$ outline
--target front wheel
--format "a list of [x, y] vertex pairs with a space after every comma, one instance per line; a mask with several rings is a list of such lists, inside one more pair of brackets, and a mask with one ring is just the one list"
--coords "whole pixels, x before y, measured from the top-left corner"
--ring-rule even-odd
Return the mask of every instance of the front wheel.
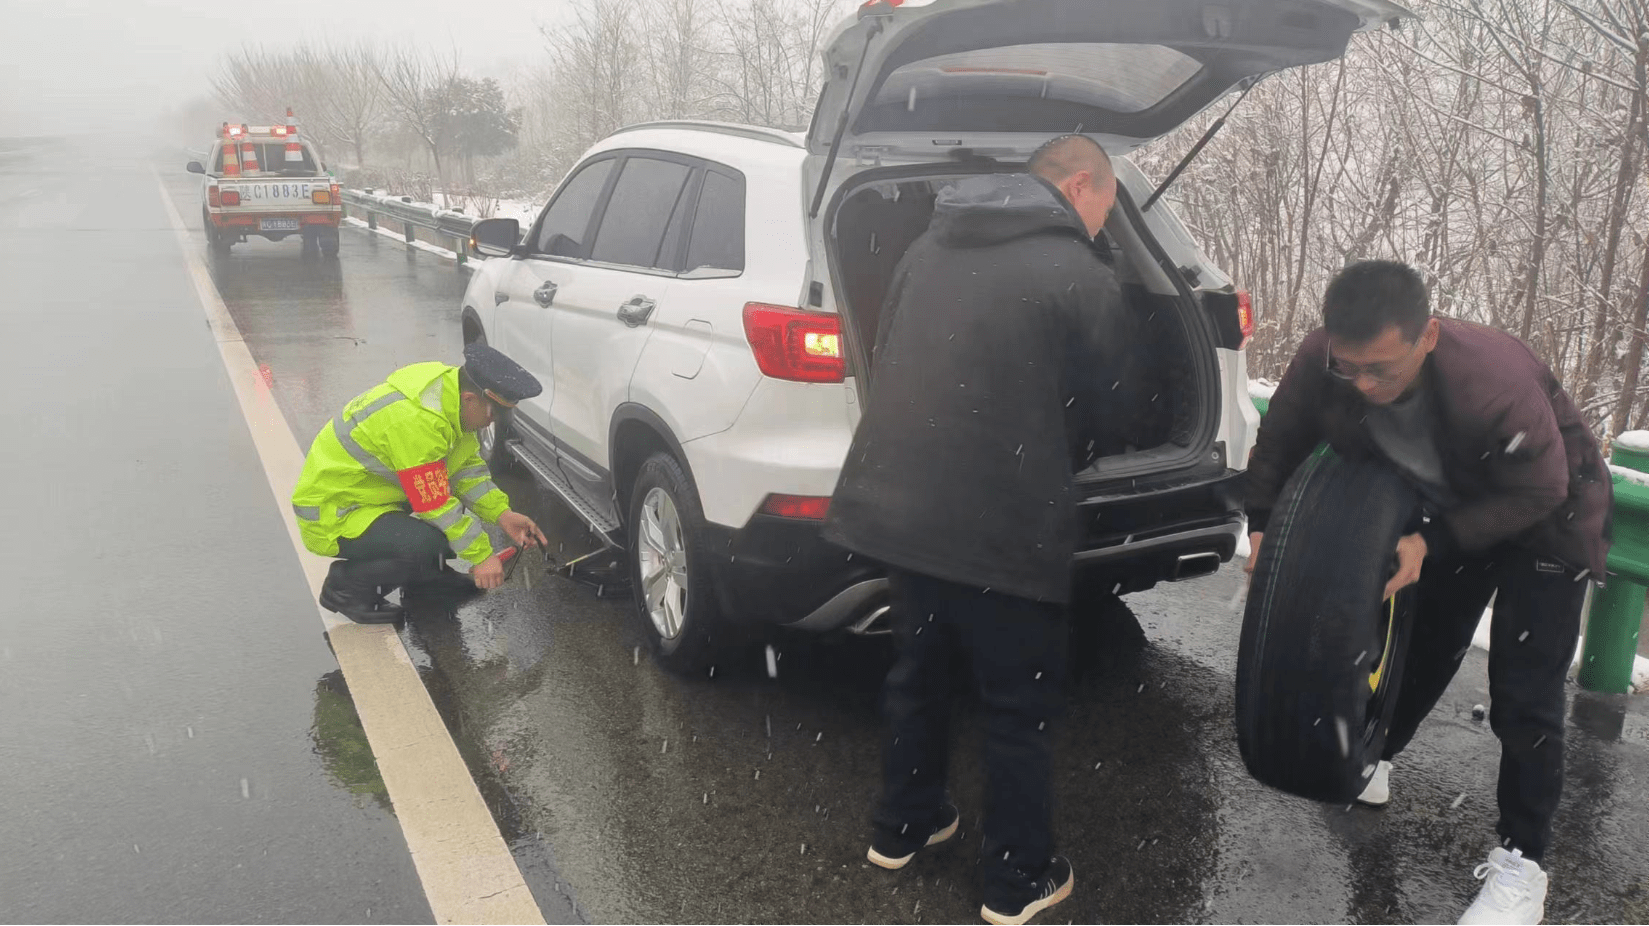
[[627, 524], [629, 543], [628, 556], [634, 593], [636, 623], [656, 658], [667, 670], [683, 673], [703, 672], [712, 665], [724, 628], [713, 585], [711, 555], [706, 546], [705, 523], [692, 481], [673, 457], [660, 453], [649, 458], [640, 469], [632, 491]]

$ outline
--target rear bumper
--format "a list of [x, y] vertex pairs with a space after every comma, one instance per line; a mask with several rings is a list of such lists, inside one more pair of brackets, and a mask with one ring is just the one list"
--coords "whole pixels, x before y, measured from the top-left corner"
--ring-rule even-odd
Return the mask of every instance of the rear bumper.
[[[741, 529], [710, 524], [711, 550], [726, 553], [717, 570], [718, 596], [724, 613], [739, 623], [783, 626], [821, 632], [853, 627], [889, 603], [885, 571], [880, 565], [851, 555], [821, 539], [819, 522], [757, 516]], [[1219, 478], [1124, 499], [1106, 499], [1080, 509], [1086, 538], [1074, 557], [1073, 576], [1078, 588], [1120, 586], [1123, 592], [1141, 591], [1163, 581], [1179, 581], [1209, 574], [1233, 557], [1245, 526], [1241, 510], [1241, 473], [1228, 472]]]
[[229, 214], [208, 211], [207, 218], [215, 227], [255, 233], [259, 231], [259, 220], [266, 218], [298, 218], [301, 228], [316, 226], [338, 227], [341, 220], [341, 211], [321, 213], [289, 213], [271, 212], [247, 214]]

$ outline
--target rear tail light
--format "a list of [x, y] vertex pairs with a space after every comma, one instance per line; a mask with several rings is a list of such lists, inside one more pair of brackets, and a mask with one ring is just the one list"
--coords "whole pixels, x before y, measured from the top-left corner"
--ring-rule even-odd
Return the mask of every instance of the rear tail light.
[[332, 194], [325, 190], [316, 190], [312, 192], [312, 203], [317, 204], [328, 204], [332, 202]]
[[805, 312], [796, 309], [749, 302], [744, 308], [743, 320], [746, 333], [759, 368], [764, 375], [777, 379], [811, 383], [840, 383], [845, 379], [845, 363], [839, 316]]
[[238, 191], [226, 190], [221, 193], [221, 205], [226, 207], [231, 206], [239, 206], [241, 198]]
[[1239, 328], [1242, 335], [1242, 347], [1245, 347], [1255, 332], [1255, 322], [1250, 293], [1246, 291], [1238, 291], [1237, 296], [1237, 311]]
[[222, 204], [220, 196], [220, 187], [213, 185], [208, 187], [208, 196], [209, 206], [213, 208], [220, 208]]
[[332, 184], [330, 187], [330, 198], [332, 204], [342, 204], [340, 185], [336, 184]]
[[823, 520], [828, 513], [831, 499], [827, 497], [812, 497], [772, 494], [767, 496], [761, 506], [760, 513], [780, 517], [811, 520]]

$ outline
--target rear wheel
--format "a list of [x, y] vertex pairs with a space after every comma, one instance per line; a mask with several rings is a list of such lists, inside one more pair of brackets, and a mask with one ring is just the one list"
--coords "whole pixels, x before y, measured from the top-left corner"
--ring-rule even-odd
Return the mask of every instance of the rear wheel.
[[209, 250], [216, 254], [225, 255], [229, 253], [234, 242], [232, 236], [219, 231], [204, 211], [202, 217]]
[[658, 661], [670, 671], [692, 674], [710, 668], [725, 628], [716, 598], [702, 512], [691, 479], [672, 456], [660, 453], [649, 458], [640, 468], [632, 491], [628, 517], [629, 557], [637, 625]]
[[1240, 638], [1236, 684], [1238, 744], [1248, 770], [1257, 780], [1292, 794], [1329, 802], [1347, 802], [1361, 794], [1383, 753], [1402, 677], [1413, 613], [1412, 589], [1382, 601], [1382, 589], [1392, 573], [1393, 551], [1418, 501], [1414, 490], [1391, 468], [1380, 462], [1349, 462], [1331, 454], [1311, 456], [1289, 480], [1273, 513], [1254, 570]]
[[339, 252], [340, 242], [338, 229], [334, 227], [324, 227], [317, 235], [320, 250], [323, 256], [330, 258], [336, 258]]

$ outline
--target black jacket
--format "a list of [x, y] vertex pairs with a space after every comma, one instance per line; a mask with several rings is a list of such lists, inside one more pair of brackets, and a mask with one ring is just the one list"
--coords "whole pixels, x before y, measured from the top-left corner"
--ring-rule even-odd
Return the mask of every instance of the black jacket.
[[[1514, 335], [1464, 321], [1443, 318], [1437, 347], [1426, 361], [1441, 425], [1438, 442], [1449, 487], [1460, 500], [1423, 529], [1431, 557], [1444, 558], [1452, 552], [1480, 553], [1508, 540], [1602, 580], [1612, 531], [1612, 482], [1599, 447], [1581, 415], [1548, 366]], [[1285, 482], [1320, 442], [1326, 441], [1342, 456], [1356, 459], [1383, 458], [1364, 422], [1364, 399], [1327, 372], [1328, 333], [1320, 328], [1305, 338], [1268, 407], [1247, 470], [1247, 508], [1251, 531], [1263, 532]]]
[[1099, 455], [1119, 451], [1126, 440], [1120, 422], [1140, 378], [1125, 369], [1138, 348], [1112, 270], [1097, 254], [1079, 218], [1055, 188], [1027, 174], [970, 177], [939, 194], [931, 227], [908, 250], [894, 276], [876, 340], [866, 406], [833, 499], [824, 536], [849, 550], [909, 571], [1026, 598], [1058, 602], [1069, 600], [1071, 560], [1078, 540], [1073, 473]]

